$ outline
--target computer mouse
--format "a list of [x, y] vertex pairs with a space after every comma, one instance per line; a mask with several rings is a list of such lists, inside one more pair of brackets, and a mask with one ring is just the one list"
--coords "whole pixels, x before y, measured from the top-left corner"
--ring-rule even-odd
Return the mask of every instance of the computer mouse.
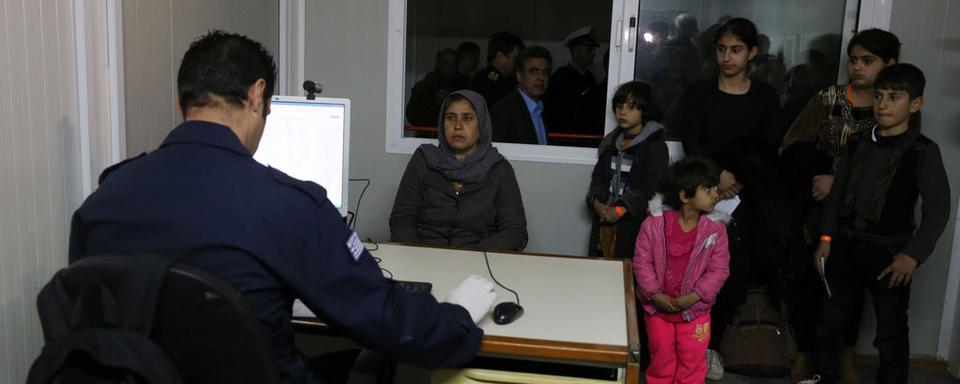
[[523, 315], [524, 311], [523, 307], [516, 303], [512, 302], [503, 302], [496, 305], [493, 312], [493, 320], [496, 324], [505, 325], [511, 323]]

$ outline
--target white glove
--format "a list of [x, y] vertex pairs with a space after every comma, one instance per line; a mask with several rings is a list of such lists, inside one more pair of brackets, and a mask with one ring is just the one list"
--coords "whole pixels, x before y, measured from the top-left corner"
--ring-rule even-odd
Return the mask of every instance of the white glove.
[[471, 275], [461, 282], [459, 286], [452, 290], [445, 300], [446, 302], [462, 306], [468, 311], [473, 321], [477, 323], [489, 312], [496, 298], [496, 293], [492, 282], [484, 278], [477, 275]]

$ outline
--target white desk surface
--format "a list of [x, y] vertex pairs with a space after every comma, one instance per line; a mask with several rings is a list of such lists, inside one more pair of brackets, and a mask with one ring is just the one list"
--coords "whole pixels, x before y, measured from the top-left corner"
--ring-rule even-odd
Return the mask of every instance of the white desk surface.
[[[488, 335], [627, 347], [628, 343], [623, 262], [619, 260], [541, 256], [488, 252], [490, 267], [499, 282], [518, 292], [525, 311], [522, 317], [509, 325], [497, 325], [488, 314], [479, 324]], [[474, 274], [490, 278], [482, 252], [389, 244], [379, 244], [379, 249], [369, 252], [382, 260], [380, 266], [392, 272], [394, 279], [431, 282], [433, 296], [442, 301], [451, 290], [469, 275]], [[496, 285], [497, 296], [496, 303], [515, 300], [512, 293]], [[367, 244], [369, 250], [376, 247], [372, 244]]]

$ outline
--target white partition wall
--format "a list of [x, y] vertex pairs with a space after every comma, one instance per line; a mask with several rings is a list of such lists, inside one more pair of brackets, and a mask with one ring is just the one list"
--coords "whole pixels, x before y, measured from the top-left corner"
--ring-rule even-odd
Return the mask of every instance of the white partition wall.
[[25, 381], [29, 365], [39, 353], [42, 343], [42, 335], [35, 307], [36, 294], [54, 272], [66, 264], [67, 225], [73, 202], [79, 199], [81, 183], [76, 174], [80, 151], [78, 136], [77, 75], [75, 61], [74, 2], [69, 0], [45, 1], [23, 0], [1, 0], [0, 6], [0, 57], [0, 126], [0, 259], [0, 383], [21, 383]]
[[123, 45], [126, 128], [126, 142], [130, 156], [155, 149], [181, 119], [175, 103], [176, 93], [176, 75], [182, 56], [193, 40], [212, 29], [220, 29], [245, 35], [262, 43], [273, 54], [276, 62], [279, 50], [279, 1], [257, 0], [123, 0]]

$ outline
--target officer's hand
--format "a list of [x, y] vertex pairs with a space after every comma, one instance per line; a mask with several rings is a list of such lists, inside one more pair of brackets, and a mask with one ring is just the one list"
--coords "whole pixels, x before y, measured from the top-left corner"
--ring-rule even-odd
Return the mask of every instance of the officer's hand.
[[447, 296], [446, 302], [464, 307], [470, 314], [473, 321], [477, 323], [489, 312], [496, 298], [496, 293], [492, 282], [482, 277], [476, 275], [472, 275], [467, 278]]

